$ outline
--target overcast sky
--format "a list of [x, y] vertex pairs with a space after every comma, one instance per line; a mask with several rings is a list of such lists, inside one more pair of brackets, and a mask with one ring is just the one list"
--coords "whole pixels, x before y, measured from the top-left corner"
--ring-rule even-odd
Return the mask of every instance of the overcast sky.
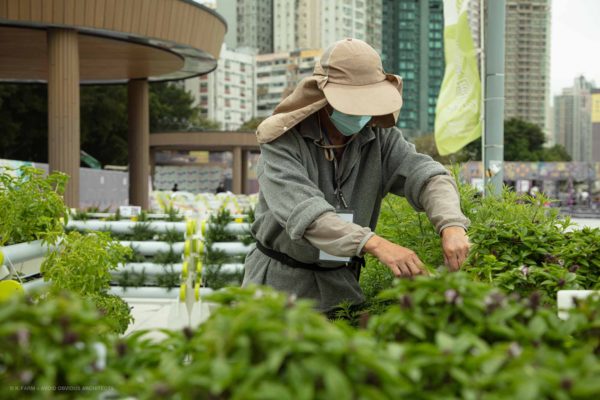
[[582, 74], [589, 80], [595, 80], [596, 86], [600, 85], [600, 0], [553, 0], [552, 18], [551, 83], [552, 94], [558, 94], [565, 87], [571, 86], [575, 77]]

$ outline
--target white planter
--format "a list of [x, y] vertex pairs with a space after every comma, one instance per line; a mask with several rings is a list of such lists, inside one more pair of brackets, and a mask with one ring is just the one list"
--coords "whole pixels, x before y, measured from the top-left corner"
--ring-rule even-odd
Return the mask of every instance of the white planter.
[[49, 246], [43, 245], [41, 240], [31, 242], [21, 243], [0, 248], [0, 252], [3, 256], [3, 264], [8, 264], [9, 260], [13, 264], [21, 263], [28, 260], [44, 256], [49, 250]]
[[176, 254], [182, 254], [184, 249], [184, 242], [177, 242], [171, 244], [167, 242], [149, 241], [121, 241], [120, 244], [126, 247], [131, 247], [138, 253], [145, 255], [154, 255], [158, 253], [167, 253], [171, 250]]
[[[110, 271], [112, 275], [119, 275], [125, 272], [141, 274], [139, 273], [144, 273], [148, 275], [160, 275], [166, 272], [174, 272], [181, 275], [183, 265], [182, 263], [168, 264], [167, 265], [152, 263], [129, 263], [127, 264], [120, 264], [118, 269]], [[245, 265], [241, 264], [222, 264], [219, 269], [220, 272], [227, 273], [234, 273], [243, 271]], [[205, 268], [209, 268], [213, 266], [205, 266]]]
[[228, 255], [240, 255], [248, 253], [252, 247], [252, 245], [245, 245], [239, 242], [217, 242], [212, 244], [213, 249], [222, 251]]
[[151, 221], [147, 222], [121, 221], [111, 221], [91, 220], [85, 221], [75, 220], [77, 221], [70, 220], [67, 225], [67, 229], [75, 229], [81, 231], [108, 231], [116, 233], [133, 233], [134, 226], [141, 224], [146, 224], [151, 231], [159, 233], [164, 233], [168, 231], [175, 231], [181, 233], [186, 233], [186, 222], [180, 222]]
[[[180, 290], [177, 288], [170, 288], [154, 287], [130, 287], [126, 288], [120, 287], [111, 287], [110, 293], [123, 298], [141, 298], [164, 299], [168, 298], [171, 299], [178, 299]], [[200, 288], [200, 297], [204, 296], [213, 292], [213, 290], [209, 288]]]
[[557, 299], [558, 317], [564, 320], [568, 319], [569, 315], [568, 310], [574, 306], [574, 299], [584, 299], [595, 293], [600, 294], [600, 291], [588, 290], [561, 290], [557, 292]]

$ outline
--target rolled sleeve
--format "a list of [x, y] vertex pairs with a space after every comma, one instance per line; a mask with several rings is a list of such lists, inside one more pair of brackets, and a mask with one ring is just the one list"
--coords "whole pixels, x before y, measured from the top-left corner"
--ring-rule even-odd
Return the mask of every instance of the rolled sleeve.
[[459, 193], [454, 179], [450, 176], [436, 176], [428, 180], [420, 196], [422, 204], [429, 219], [434, 226], [438, 235], [446, 228], [452, 226], [460, 226], [466, 230], [470, 222], [464, 215], [461, 210]]
[[269, 209], [273, 214], [278, 223], [284, 228], [292, 240], [298, 240], [302, 238], [307, 227], [320, 215], [328, 211], [334, 211], [334, 207], [327, 202], [322, 192], [314, 182], [310, 180], [305, 163], [308, 162], [300, 157], [300, 146], [305, 145], [294, 132], [289, 132], [272, 142], [261, 145], [261, 155], [258, 165], [257, 172], [260, 188]]
[[335, 256], [344, 257], [360, 256], [363, 248], [368, 239], [372, 237], [374, 233], [367, 227], [362, 227], [357, 224], [342, 220], [339, 216], [332, 212], [326, 212], [320, 216], [307, 228], [304, 236], [311, 244], [317, 248]]

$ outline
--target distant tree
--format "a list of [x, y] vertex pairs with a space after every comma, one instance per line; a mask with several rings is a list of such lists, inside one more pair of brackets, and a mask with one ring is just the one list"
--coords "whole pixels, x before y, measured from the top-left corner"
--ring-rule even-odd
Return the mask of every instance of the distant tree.
[[466, 153], [462, 150], [452, 154], [444, 156], [441, 156], [439, 153], [435, 143], [435, 139], [433, 134], [426, 134], [428, 135], [418, 136], [412, 140], [418, 152], [430, 155], [433, 159], [439, 162], [444, 165], [450, 165], [455, 163], [459, 163], [467, 160]]
[[198, 109], [193, 106], [194, 99], [191, 94], [181, 87], [171, 83], [155, 83], [150, 85], [150, 132], [169, 131], [180, 131], [189, 130], [192, 126], [192, 122], [198, 115]]
[[219, 130], [221, 129], [221, 123], [217, 121], [207, 118], [199, 114], [198, 114], [190, 120], [191, 124], [190, 130], [200, 131]]
[[47, 85], [33, 84], [22, 85], [12, 84], [0, 84], [0, 158], [46, 162], [48, 158], [47, 135], [48, 126], [47, 109]]
[[265, 118], [255, 117], [243, 123], [238, 130], [241, 131], [256, 131], [256, 130], [258, 126], [264, 119]]
[[[504, 161], [570, 161], [571, 158], [566, 151], [563, 146], [556, 145], [551, 148], [547, 148], [543, 147], [546, 139], [543, 131], [538, 125], [519, 119], [513, 118], [504, 122]], [[464, 151], [467, 158], [471, 160], [481, 160], [481, 139], [478, 139], [465, 147]]]
[[[0, 84], [0, 158], [42, 162], [48, 162], [47, 113], [47, 85], [11, 84]], [[81, 148], [104, 164], [127, 164], [127, 85], [104, 85], [102, 86], [82, 86], [80, 94], [81, 102]], [[150, 105], [150, 131], [189, 130], [197, 123], [198, 110], [194, 108], [192, 96], [179, 86], [167, 83], [152, 83], [150, 87], [149, 101]]]

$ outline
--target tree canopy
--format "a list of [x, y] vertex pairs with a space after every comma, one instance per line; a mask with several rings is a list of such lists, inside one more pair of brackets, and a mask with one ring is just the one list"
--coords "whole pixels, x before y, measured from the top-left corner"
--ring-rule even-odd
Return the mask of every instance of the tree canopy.
[[[504, 122], [504, 161], [570, 161], [571, 158], [564, 147], [560, 145], [555, 145], [551, 147], [544, 147], [546, 139], [544, 134], [540, 127], [534, 124], [518, 119], [509, 119]], [[440, 156], [435, 145], [433, 134], [415, 138], [414, 142], [418, 151], [428, 154], [438, 161], [444, 164], [458, 163], [473, 160], [481, 160], [481, 139], [477, 139], [469, 144], [459, 152], [446, 156]]]
[[[0, 84], [0, 158], [44, 162], [48, 161], [47, 130], [47, 85], [13, 84]], [[104, 164], [127, 164], [127, 85], [105, 85], [101, 86], [81, 86], [81, 148]], [[182, 131], [205, 129], [218, 129], [218, 124], [199, 116], [197, 109], [193, 107], [193, 97], [179, 86], [167, 83], [151, 83], [149, 99], [150, 111], [150, 131]]]

